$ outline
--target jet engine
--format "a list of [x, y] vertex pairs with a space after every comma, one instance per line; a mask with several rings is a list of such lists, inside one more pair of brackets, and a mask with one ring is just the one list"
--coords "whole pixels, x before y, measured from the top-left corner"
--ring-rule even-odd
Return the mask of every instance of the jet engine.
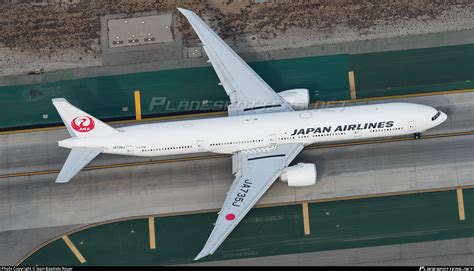
[[287, 182], [289, 187], [298, 187], [314, 185], [317, 179], [317, 173], [315, 164], [309, 163], [298, 163], [297, 165], [285, 168], [282, 172], [280, 178], [282, 182]]
[[309, 90], [307, 89], [293, 89], [284, 91], [278, 93], [283, 99], [291, 105], [293, 109], [298, 110], [303, 110], [308, 109], [310, 100], [309, 94]]

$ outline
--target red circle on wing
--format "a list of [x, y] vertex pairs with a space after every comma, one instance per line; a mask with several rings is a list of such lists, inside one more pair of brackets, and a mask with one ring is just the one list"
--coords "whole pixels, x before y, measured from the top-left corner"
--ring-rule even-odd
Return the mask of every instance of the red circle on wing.
[[225, 218], [228, 220], [234, 220], [235, 219], [235, 215], [231, 213], [229, 214], [227, 214]]

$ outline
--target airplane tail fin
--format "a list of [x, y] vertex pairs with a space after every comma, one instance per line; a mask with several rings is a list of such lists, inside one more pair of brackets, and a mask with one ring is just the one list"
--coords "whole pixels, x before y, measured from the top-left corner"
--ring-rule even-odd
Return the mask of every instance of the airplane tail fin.
[[58, 183], [64, 183], [68, 182], [81, 170], [103, 151], [103, 148], [93, 147], [73, 147], [55, 182]]
[[62, 98], [57, 98], [52, 100], [54, 106], [55, 106], [71, 137], [84, 137], [105, 136], [119, 132], [110, 126], [87, 113], [70, 104], [66, 99]]

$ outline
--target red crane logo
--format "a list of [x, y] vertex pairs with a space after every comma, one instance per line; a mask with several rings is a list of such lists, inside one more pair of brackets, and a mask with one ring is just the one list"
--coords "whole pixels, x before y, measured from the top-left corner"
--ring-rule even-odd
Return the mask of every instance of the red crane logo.
[[81, 116], [74, 118], [71, 122], [71, 126], [75, 131], [82, 132], [89, 132], [93, 130], [95, 126], [95, 124], [92, 118], [87, 116]]

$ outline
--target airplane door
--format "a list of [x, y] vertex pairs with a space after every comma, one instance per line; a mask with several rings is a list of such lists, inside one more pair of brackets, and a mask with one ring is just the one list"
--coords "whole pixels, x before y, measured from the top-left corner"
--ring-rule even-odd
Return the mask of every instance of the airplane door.
[[204, 141], [202, 140], [198, 140], [197, 143], [197, 149], [200, 150], [204, 150], [205, 146], [204, 148]]
[[126, 146], [126, 151], [127, 155], [133, 155], [134, 151], [134, 147], [129, 145], [130, 146]]
[[275, 134], [270, 134], [269, 137], [269, 144], [276, 144], [277, 142], [277, 135]]
[[355, 138], [360, 137], [361, 137], [361, 132], [357, 130], [355, 130], [354, 133], [354, 137], [357, 137]]
[[416, 125], [414, 120], [413, 120], [409, 122], [409, 130], [411, 131], [415, 131], [416, 129]]

